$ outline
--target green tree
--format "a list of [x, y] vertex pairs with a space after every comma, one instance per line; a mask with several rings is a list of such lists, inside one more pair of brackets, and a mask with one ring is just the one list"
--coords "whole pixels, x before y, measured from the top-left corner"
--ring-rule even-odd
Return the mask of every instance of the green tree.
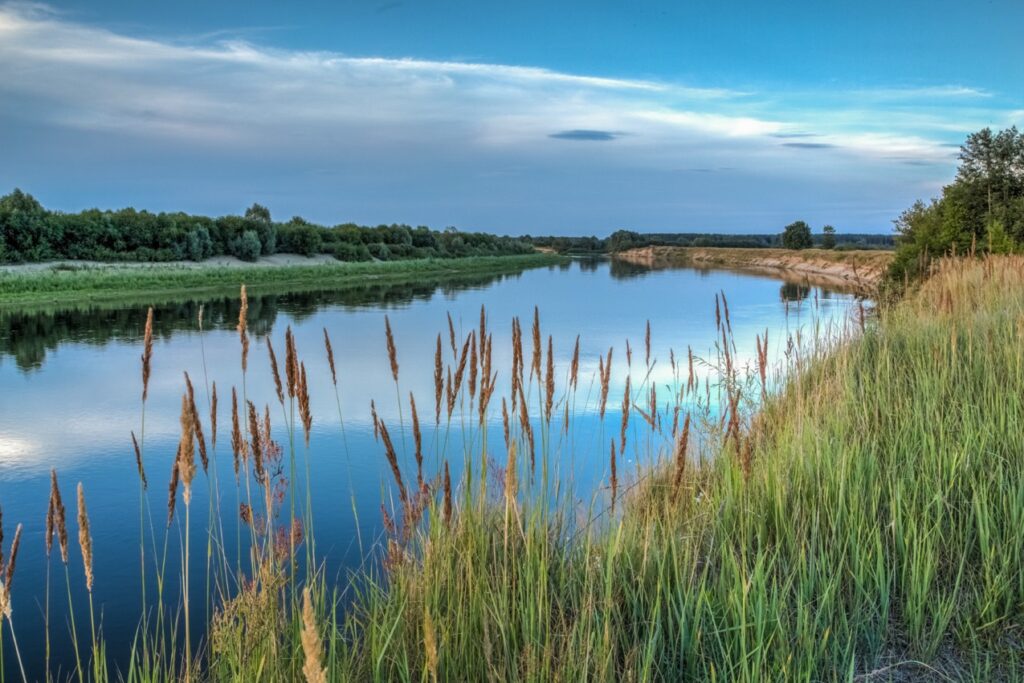
[[823, 228], [823, 235], [821, 245], [823, 249], [834, 249], [836, 246], [836, 232], [834, 227], [830, 225], [825, 225]]
[[255, 231], [251, 230], [246, 230], [235, 242], [232, 250], [237, 257], [245, 261], [256, 261], [261, 252], [261, 245], [259, 237]]
[[786, 226], [781, 237], [783, 248], [797, 250], [811, 248], [812, 244], [811, 230], [808, 224], [801, 220], [790, 224]]

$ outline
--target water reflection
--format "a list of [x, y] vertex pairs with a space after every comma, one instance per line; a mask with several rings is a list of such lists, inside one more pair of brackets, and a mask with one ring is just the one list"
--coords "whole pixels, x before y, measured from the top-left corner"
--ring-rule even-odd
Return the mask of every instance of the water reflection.
[[[21, 371], [41, 369], [47, 355], [63, 343], [72, 342], [100, 346], [115, 342], [136, 342], [141, 340], [148, 306], [114, 302], [108, 303], [33, 308], [26, 310], [0, 309], [0, 363], [8, 356]], [[451, 298], [463, 290], [484, 288], [502, 281], [519, 277], [519, 273], [463, 275], [426, 281], [383, 284], [370, 282], [340, 290], [309, 291], [278, 294], [250, 293], [248, 315], [250, 335], [262, 338], [271, 330], [280, 313], [287, 313], [291, 319], [300, 322], [327, 306], [372, 306], [401, 307], [416, 301], [428, 301], [437, 296]], [[232, 330], [237, 323], [240, 305], [237, 296], [176, 300], [154, 303], [154, 337], [167, 340], [177, 332], [194, 329], [201, 305], [204, 312], [204, 327], [208, 330]]]
[[[230, 424], [230, 397], [233, 386], [259, 406], [277, 407], [265, 343], [271, 337], [280, 354], [286, 327], [291, 327], [309, 375], [313, 429], [309, 453], [317, 541], [328, 576], [343, 576], [362, 560], [356, 538], [372, 539], [381, 531], [380, 504], [391, 476], [369, 420], [371, 398], [399, 444], [408, 439], [398, 401], [414, 393], [424, 422], [424, 443], [436, 446], [458, 438], [433, 425], [435, 335], [444, 334], [445, 364], [454, 362], [448, 346], [448, 313], [460, 340], [478, 325], [481, 306], [486, 306], [498, 388], [487, 421], [488, 453], [503, 453], [500, 398], [509, 394], [512, 318], [519, 317], [528, 326], [538, 305], [544, 334], [552, 337], [557, 382], [562, 384], [579, 334], [579, 402], [572, 402], [572, 434], [552, 426], [557, 473], [585, 491], [598, 491], [606, 475], [607, 425], [617, 425], [627, 375], [648, 380], [666, 397], [679, 382], [669, 358], [684, 358], [689, 346], [697, 357], [712, 358], [720, 338], [714, 323], [715, 295], [727, 295], [739, 367], [753, 361], [756, 336], [768, 332], [772, 353], [782, 354], [788, 337], [818, 320], [842, 321], [856, 299], [815, 285], [784, 283], [766, 276], [704, 269], [652, 269], [600, 259], [582, 259], [563, 266], [530, 270], [516, 275], [462, 277], [394, 285], [373, 284], [337, 291], [250, 295], [248, 317], [252, 344], [247, 375], [241, 374], [236, 326], [239, 305], [235, 297], [189, 298], [154, 303], [156, 345], [145, 420], [145, 449], [154, 516], [162, 505], [178, 440], [183, 371], [189, 372], [202, 403], [214, 381], [221, 399], [220, 451], [210, 461], [228, 490], [222, 502], [226, 520], [236, 515], [235, 480], [223, 425]], [[0, 312], [0, 495], [5, 521], [25, 523], [27, 550], [19, 557], [16, 605], [27, 667], [37, 673], [42, 657], [40, 605], [45, 598], [42, 533], [50, 467], [57, 468], [67, 494], [79, 480], [88, 492], [97, 562], [95, 596], [113, 664], [123, 664], [139, 616], [138, 521], [128, 513], [139, 505], [130, 432], [140, 430], [140, 346], [148, 303]], [[594, 388], [599, 359], [611, 346], [616, 348], [607, 416], [600, 421]], [[383, 339], [385, 313], [393, 326], [401, 375], [397, 392]], [[322, 344], [324, 328], [331, 331], [341, 394], [336, 401]], [[67, 672], [71, 653], [66, 633], [54, 631], [53, 651]], [[623, 476], [642, 467], [637, 451], [628, 451], [621, 462]], [[644, 329], [652, 327], [651, 368], [642, 370]], [[453, 480], [461, 476], [462, 448], [450, 451]], [[209, 500], [201, 480], [196, 487], [195, 509], [205, 510]], [[627, 368], [624, 340], [633, 341], [633, 369]], [[204, 530], [196, 524], [191, 538], [202, 547]], [[204, 332], [198, 334], [198, 307], [204, 309]], [[72, 557], [74, 575], [81, 575], [80, 559]], [[338, 406], [344, 414], [345, 438], [341, 436]], [[53, 614], [66, 614], [57, 596]], [[438, 470], [430, 452], [428, 475]], [[403, 465], [412, 457], [402, 447]]]

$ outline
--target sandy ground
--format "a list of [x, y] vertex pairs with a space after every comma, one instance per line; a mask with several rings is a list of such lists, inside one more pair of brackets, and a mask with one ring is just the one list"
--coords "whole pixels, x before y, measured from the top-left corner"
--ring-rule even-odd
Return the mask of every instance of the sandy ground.
[[867, 250], [863, 251], [838, 251], [814, 249], [796, 251], [781, 249], [692, 248], [686, 247], [645, 247], [622, 252], [614, 257], [630, 262], [655, 268], [684, 263], [700, 266], [759, 270], [816, 276], [858, 287], [874, 287], [881, 281], [892, 258], [892, 252]]
[[185, 261], [161, 262], [157, 263], [143, 262], [60, 261], [6, 265], [0, 265], [0, 272], [25, 274], [69, 267], [84, 268], [119, 269], [151, 269], [212, 268], [304, 266], [341, 263], [332, 256], [324, 254], [309, 257], [293, 254], [276, 254], [271, 256], [261, 257], [257, 262], [246, 262], [232, 256], [219, 256], [201, 262]]

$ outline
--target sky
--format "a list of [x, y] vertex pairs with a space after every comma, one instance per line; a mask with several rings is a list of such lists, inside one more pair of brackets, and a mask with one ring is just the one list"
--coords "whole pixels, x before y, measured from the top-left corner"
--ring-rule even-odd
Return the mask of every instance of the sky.
[[283, 3], [263, 0], [245, 2], [92, 0], [49, 3], [0, 2], [0, 194], [19, 186], [54, 210], [133, 207], [224, 216], [259, 201], [280, 221], [295, 215], [320, 223], [403, 223], [513, 234], [605, 235], [618, 228], [645, 231], [776, 232], [793, 220], [834, 225], [841, 232], [890, 232], [892, 220], [916, 199], [934, 197], [955, 174], [958, 145], [974, 130], [1024, 125], [1024, 1], [965, 2], [945, 0], [604, 2], [402, 0]]

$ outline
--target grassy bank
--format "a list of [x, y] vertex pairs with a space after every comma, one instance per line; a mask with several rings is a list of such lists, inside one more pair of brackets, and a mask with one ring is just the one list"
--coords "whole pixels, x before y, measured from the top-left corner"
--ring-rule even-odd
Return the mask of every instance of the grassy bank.
[[0, 272], [0, 307], [91, 301], [145, 300], [154, 295], [165, 301], [188, 295], [237, 294], [239, 283], [245, 283], [254, 291], [308, 291], [341, 287], [370, 281], [386, 284], [437, 276], [484, 273], [511, 273], [526, 268], [564, 263], [564, 257], [548, 254], [517, 256], [477, 257], [362, 263], [236, 267], [231, 268], [157, 265], [141, 267], [61, 267], [30, 272]]
[[[203, 424], [190, 385], [182, 400], [182, 431], [169, 498], [168, 531], [143, 523], [153, 495], [140, 484], [140, 553], [143, 569], [159, 574], [158, 596], [143, 594], [142, 618], [127, 680], [475, 681], [480, 680], [788, 681], [1023, 680], [1024, 583], [1024, 257], [945, 261], [930, 281], [872, 321], [858, 315], [836, 338], [819, 331], [791, 339], [757, 340], [758, 354], [750, 363], [737, 356], [726, 302], [714, 302], [721, 342], [714, 358], [694, 359], [680, 348], [668, 361], [672, 377], [653, 387], [648, 381], [658, 363], [644, 342], [610, 352], [589, 377], [576, 361], [556, 369], [539, 317], [525, 330], [513, 323], [511, 369], [491, 367], [492, 332], [503, 324], [485, 319], [461, 341], [453, 329], [437, 340], [436, 368], [391, 368], [398, 395], [411, 373], [434, 374], [436, 394], [409, 405], [408, 421], [373, 425], [394, 479], [386, 496], [384, 536], [373, 551], [384, 569], [360, 571], [350, 583], [323, 575], [314, 536], [309, 495], [293, 475], [309, 453], [295, 444], [310, 433], [308, 391], [338, 392], [328, 377], [307, 377], [289, 332], [284, 344], [285, 390], [253, 401], [280, 402], [285, 423], [274, 428], [243, 395], [241, 415], [232, 410], [232, 448], [242, 473], [234, 495], [244, 496], [242, 521], [208, 519], [208, 549], [187, 545], [191, 486], [221, 486], [196, 468], [196, 444], [204, 455]], [[576, 414], [600, 415], [600, 449], [575, 454], [577, 465], [606, 472], [599, 490], [566, 490], [550, 475], [574, 439]], [[206, 564], [208, 595], [172, 594], [158, 548], [181, 543], [183, 580]], [[82, 668], [99, 681], [110, 677], [102, 635], [82, 636]], [[189, 649], [189, 623], [199, 632], [195, 605], [209, 599], [215, 606], [203, 645]], [[250, 538], [250, 552], [237, 558], [209, 554], [228, 533]], [[505, 449], [483, 453], [486, 430], [503, 428]], [[403, 466], [393, 444], [409, 436], [417, 466]], [[249, 358], [246, 373], [277, 373], [277, 362]], [[630, 368], [625, 391], [609, 380], [612, 365]], [[248, 350], [244, 305], [239, 326], [243, 359]], [[252, 521], [258, 511], [292, 534]], [[395, 342], [389, 329], [381, 344], [394, 359]], [[511, 389], [493, 384], [496, 371], [511, 377]], [[183, 496], [174, 518], [179, 471]]]
[[357, 645], [338, 665], [367, 680], [778, 680], [1020, 680], [1024, 593], [1024, 429], [1021, 399], [1024, 394], [1024, 259], [949, 262], [922, 288], [835, 352], [804, 356], [798, 375], [763, 411], [715, 445], [711, 464], [665, 463], [665, 474], [625, 502], [623, 514], [591, 533], [571, 534], [578, 509], [529, 503], [483, 506], [467, 502], [451, 526], [436, 525], [422, 539], [416, 555], [393, 570], [387, 585], [366, 595], [356, 613]]

